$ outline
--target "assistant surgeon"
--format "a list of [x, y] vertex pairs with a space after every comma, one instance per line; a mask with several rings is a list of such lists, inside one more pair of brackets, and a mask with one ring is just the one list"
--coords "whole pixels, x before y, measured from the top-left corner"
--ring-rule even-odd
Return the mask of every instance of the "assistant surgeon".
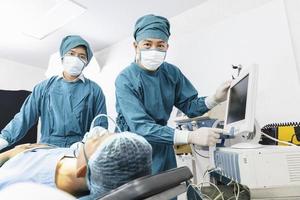
[[[86, 132], [89, 130], [90, 124], [95, 116], [99, 114], [106, 114], [106, 108], [105, 97], [99, 85], [92, 81], [84, 77], [82, 73], [83, 69], [88, 65], [93, 55], [90, 45], [82, 37], [75, 35], [71, 35], [63, 38], [60, 47], [61, 60], [64, 68], [61, 76], [54, 76], [42, 82], [35, 86], [32, 93], [25, 101], [20, 110], [1, 132], [0, 137], [0, 149], [13, 144], [21, 139], [27, 132], [40, 118], [41, 122], [41, 134], [40, 143], [52, 144], [61, 147], [68, 147], [72, 144], [81, 140]], [[102, 119], [95, 123], [107, 129], [108, 124], [106, 119]]]

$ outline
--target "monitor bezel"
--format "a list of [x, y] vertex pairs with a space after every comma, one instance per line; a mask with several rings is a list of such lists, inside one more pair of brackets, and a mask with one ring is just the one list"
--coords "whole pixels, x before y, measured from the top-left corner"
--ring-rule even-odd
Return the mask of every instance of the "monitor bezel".
[[[239, 142], [245, 142], [249, 140], [249, 138], [247, 138], [248, 133], [250, 133], [254, 131], [255, 116], [256, 102], [257, 89], [258, 75], [258, 66], [256, 65], [252, 65], [251, 67], [242, 69], [241, 74], [236, 78], [232, 81], [229, 89], [227, 98], [226, 107], [224, 126], [224, 129], [227, 131], [233, 130], [235, 131], [230, 133], [236, 138], [238, 138]], [[246, 103], [246, 107], [245, 118], [242, 120], [230, 123], [227, 124], [229, 108], [229, 100], [231, 92], [231, 89], [236, 85], [243, 79], [247, 76], [249, 76], [248, 79], [247, 98]]]

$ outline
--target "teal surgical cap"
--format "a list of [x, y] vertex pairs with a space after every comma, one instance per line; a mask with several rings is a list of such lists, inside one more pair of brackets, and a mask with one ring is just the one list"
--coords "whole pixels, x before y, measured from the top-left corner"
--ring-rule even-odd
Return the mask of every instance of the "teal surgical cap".
[[165, 18], [161, 16], [156, 16], [152, 14], [150, 14], [142, 17], [138, 19], [135, 25], [134, 36], [135, 40], [138, 42], [142, 40], [144, 40], [148, 38], [161, 39], [167, 42], [170, 35], [170, 26], [169, 21]]
[[112, 190], [120, 186], [137, 178], [151, 174], [152, 156], [152, 147], [143, 137], [133, 133], [127, 132], [117, 133], [104, 140], [90, 158], [88, 162], [89, 174], [87, 183], [90, 190], [90, 195], [80, 198], [86, 200], [92, 200], [100, 198]]
[[86, 41], [81, 37], [77, 35], [70, 35], [63, 38], [63, 39], [60, 46], [60, 56], [63, 57], [67, 52], [76, 47], [80, 46], [84, 46], [86, 48], [88, 63], [89, 63], [93, 55], [92, 51], [87, 41]]

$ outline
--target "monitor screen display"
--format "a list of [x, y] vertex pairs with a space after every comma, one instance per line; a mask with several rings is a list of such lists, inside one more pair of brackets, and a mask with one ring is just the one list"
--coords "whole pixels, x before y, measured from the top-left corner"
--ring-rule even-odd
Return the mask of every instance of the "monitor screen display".
[[245, 119], [246, 112], [247, 98], [248, 84], [249, 74], [242, 79], [230, 89], [230, 93], [229, 100], [227, 116], [227, 124], [233, 123]]

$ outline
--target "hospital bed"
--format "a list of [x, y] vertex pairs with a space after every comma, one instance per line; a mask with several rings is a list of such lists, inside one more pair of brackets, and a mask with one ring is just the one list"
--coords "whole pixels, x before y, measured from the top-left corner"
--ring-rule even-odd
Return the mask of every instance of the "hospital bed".
[[187, 187], [190, 182], [190, 180], [193, 176], [189, 168], [185, 166], [186, 167], [181, 167], [169, 170], [155, 175], [151, 175], [139, 178], [119, 187], [109, 193], [105, 196], [97, 200], [137, 200], [141, 199], [152, 200], [165, 200], [173, 198], [185, 192]]
[[[193, 176], [191, 172], [188, 167], [180, 167], [163, 172], [159, 174], [153, 175], [144, 176], [127, 183], [112, 191], [105, 196], [101, 198], [92, 200], [138, 200], [142, 199], [149, 200], [165, 200], [170, 199], [179, 195], [180, 194], [185, 193], [190, 183], [190, 180]], [[60, 200], [62, 199], [75, 200], [75, 198], [67, 193], [49, 186], [36, 183], [28, 182], [21, 182], [9, 186], [0, 191], [0, 200], [4, 199], [17, 200], [21, 199], [26, 200], [38, 200], [42, 199], [53, 200]]]

